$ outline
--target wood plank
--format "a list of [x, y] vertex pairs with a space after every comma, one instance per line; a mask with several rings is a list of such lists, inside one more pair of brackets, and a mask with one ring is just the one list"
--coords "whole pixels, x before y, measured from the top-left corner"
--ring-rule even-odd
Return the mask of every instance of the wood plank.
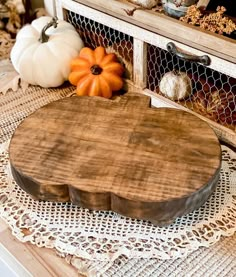
[[73, 8], [76, 6], [76, 2], [93, 8], [106, 14], [112, 15], [112, 16], [133, 24], [142, 28], [164, 36], [179, 42], [213, 55], [224, 59], [231, 62], [236, 63], [236, 55], [235, 40], [203, 30], [195, 26], [190, 25], [160, 13], [151, 10], [137, 10], [132, 16], [128, 16], [125, 11], [126, 10], [132, 9], [136, 6], [124, 0], [115, 1], [115, 0], [106, 1], [100, 0], [78, 0], [74, 1], [68, 0], [56, 0], [60, 2], [64, 8]]
[[211, 0], [199, 0], [197, 3], [197, 7], [202, 7], [200, 8], [204, 7], [206, 10], [206, 8], [208, 5], [210, 1]]
[[133, 51], [135, 54], [135, 59], [133, 59], [133, 67], [134, 83], [141, 88], [146, 88], [147, 80], [147, 44], [144, 42], [140, 40], [134, 38], [133, 47]]
[[218, 180], [221, 161], [221, 150], [217, 137], [211, 128], [203, 121], [187, 112], [166, 108], [160, 109], [150, 108], [150, 98], [140, 94], [127, 94], [118, 101], [104, 99], [100, 97], [76, 97], [64, 99], [50, 104], [40, 109], [28, 117], [17, 129], [11, 141], [10, 148], [10, 159], [13, 176], [18, 184], [35, 198], [54, 201], [70, 201], [81, 206], [97, 210], [112, 210], [130, 217], [148, 219], [159, 224], [166, 223], [178, 216], [189, 212], [203, 204], [213, 190]]
[[11, 232], [6, 223], [0, 218], [0, 243], [13, 255], [32, 276], [45, 276], [43, 277], [60, 276], [67, 277], [80, 276], [75, 268], [67, 263], [66, 261], [61, 258], [57, 256], [55, 250], [44, 248], [40, 248], [36, 246], [29, 243], [22, 243], [12, 236]]

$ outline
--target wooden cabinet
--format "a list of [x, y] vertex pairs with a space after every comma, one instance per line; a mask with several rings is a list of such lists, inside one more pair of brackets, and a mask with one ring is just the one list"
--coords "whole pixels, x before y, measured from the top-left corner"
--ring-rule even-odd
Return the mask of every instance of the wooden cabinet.
[[[122, 62], [126, 65], [127, 73], [127, 84], [152, 97], [152, 104], [159, 107], [168, 106], [187, 110], [205, 120], [212, 126], [221, 139], [236, 146], [236, 45], [234, 40], [226, 37], [208, 32], [181, 22], [176, 19], [154, 11], [146, 10], [136, 10], [131, 17], [127, 12], [135, 6], [126, 1], [82, 0], [73, 1], [69, 0], [56, 0], [57, 15], [73, 24], [81, 35], [87, 46], [94, 47], [101, 45], [112, 51], [116, 52]], [[191, 97], [182, 101], [173, 101], [162, 95], [159, 89], [160, 80], [165, 73], [172, 70], [184, 72], [188, 75], [192, 83], [192, 93]], [[208, 65], [195, 60], [196, 56], [207, 56], [210, 61]], [[179, 56], [170, 51], [170, 45], [174, 46], [179, 52]], [[191, 60], [182, 59], [187, 55], [194, 56]]]

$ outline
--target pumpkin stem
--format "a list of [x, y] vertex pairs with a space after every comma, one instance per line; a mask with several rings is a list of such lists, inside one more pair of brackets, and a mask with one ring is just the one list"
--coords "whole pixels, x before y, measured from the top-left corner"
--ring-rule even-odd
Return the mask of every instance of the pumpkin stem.
[[180, 71], [179, 71], [175, 69], [173, 71], [174, 75], [179, 76], [181, 75]]
[[44, 43], [48, 41], [49, 40], [49, 36], [46, 34], [46, 30], [51, 27], [54, 26], [52, 27], [56, 28], [58, 24], [57, 20], [59, 19], [55, 16], [56, 17], [53, 17], [51, 21], [44, 26], [41, 32], [41, 34], [39, 40], [42, 43]]
[[90, 68], [91, 72], [93, 75], [97, 75], [101, 74], [101, 73], [103, 69], [98, 65], [96, 64], [94, 65]]

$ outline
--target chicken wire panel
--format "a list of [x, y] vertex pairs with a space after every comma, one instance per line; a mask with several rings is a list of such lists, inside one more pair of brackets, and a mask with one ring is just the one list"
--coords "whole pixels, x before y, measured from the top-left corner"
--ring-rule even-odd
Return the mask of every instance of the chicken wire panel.
[[[218, 123], [236, 131], [236, 79], [206, 67], [196, 62], [191, 62], [180, 59], [175, 55], [155, 46], [148, 44], [147, 63], [147, 88], [185, 107]], [[176, 93], [179, 89], [177, 86], [181, 84], [182, 86], [182, 92], [187, 87], [188, 79], [190, 83], [190, 91], [182, 99], [180, 94]], [[163, 91], [170, 91], [168, 95], [160, 90], [160, 84]], [[173, 74], [164, 75], [169, 72], [172, 72]], [[186, 73], [181, 75], [180, 72]]]
[[85, 46], [95, 49], [98, 46], [102, 46], [106, 49], [107, 53], [115, 53], [117, 56], [119, 61], [124, 65], [125, 69], [125, 75], [124, 77], [128, 79], [133, 80], [133, 37], [111, 28], [95, 21], [78, 14], [71, 11], [66, 11], [66, 20], [72, 24], [76, 29], [84, 42]]

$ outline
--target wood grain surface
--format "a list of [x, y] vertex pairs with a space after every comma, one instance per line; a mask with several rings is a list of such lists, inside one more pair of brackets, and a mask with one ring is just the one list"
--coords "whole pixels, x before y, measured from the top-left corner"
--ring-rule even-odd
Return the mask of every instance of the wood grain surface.
[[221, 151], [219, 142], [213, 130], [203, 121], [187, 112], [169, 108], [150, 108], [150, 97], [139, 94], [127, 94], [118, 101], [109, 100], [98, 97], [76, 97], [68, 98], [54, 102], [38, 110], [23, 121], [16, 131], [11, 141], [10, 148], [10, 159], [13, 175], [16, 181], [21, 187], [35, 198], [53, 201], [71, 201], [76, 204], [90, 209], [101, 210], [112, 210], [127, 216], [150, 220], [158, 224], [164, 224], [173, 220], [178, 216], [189, 212], [197, 208], [205, 202], [214, 189], [219, 177], [221, 162]]

